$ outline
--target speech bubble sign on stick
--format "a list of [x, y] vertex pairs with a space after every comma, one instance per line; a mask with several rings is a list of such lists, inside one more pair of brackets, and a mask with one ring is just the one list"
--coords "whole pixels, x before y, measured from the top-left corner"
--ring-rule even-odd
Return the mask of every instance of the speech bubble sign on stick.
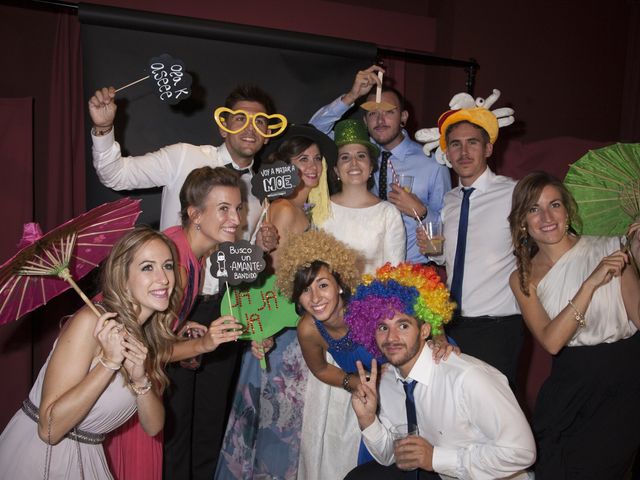
[[251, 179], [253, 195], [261, 201], [267, 199], [271, 201], [277, 198], [289, 196], [293, 193], [300, 182], [300, 178], [296, 167], [292, 164], [288, 164], [283, 161], [277, 161], [273, 163], [263, 165]]
[[385, 111], [390, 111], [397, 107], [387, 102], [382, 102], [382, 94], [383, 72], [379, 70], [378, 75], [378, 80], [379, 82], [376, 88], [375, 102], [371, 101], [364, 102], [361, 106], [362, 109], [369, 111], [374, 111], [378, 110]]
[[163, 54], [159, 56], [152, 58], [148, 61], [148, 70], [150, 74], [127, 84], [115, 90], [116, 93], [139, 83], [150, 78], [156, 88], [156, 92], [160, 100], [169, 104], [174, 105], [185, 99], [189, 98], [191, 94], [192, 76], [186, 72], [184, 64], [182, 60], [176, 59], [167, 54]]
[[251, 283], [257, 280], [259, 275], [266, 267], [263, 250], [259, 246], [252, 244], [245, 240], [240, 240], [234, 243], [230, 242], [224, 242], [220, 244], [218, 250], [210, 256], [211, 264], [210, 273], [221, 281], [225, 281], [232, 285], [238, 285], [241, 283]]
[[148, 71], [161, 101], [174, 105], [185, 99], [189, 98], [191, 94], [192, 77], [186, 71], [184, 64], [180, 59], [174, 58], [167, 54], [164, 54], [150, 59], [148, 63]]
[[[259, 341], [275, 334], [285, 328], [297, 326], [299, 316], [295, 310], [295, 306], [285, 297], [280, 294], [275, 286], [276, 275], [271, 275], [254, 284], [240, 287], [232, 288], [225, 293], [224, 297], [229, 297], [231, 302], [226, 298], [221, 302], [221, 315], [233, 314], [244, 327], [244, 332], [239, 338], [243, 340], [255, 340]], [[228, 306], [231, 305], [232, 314]]]

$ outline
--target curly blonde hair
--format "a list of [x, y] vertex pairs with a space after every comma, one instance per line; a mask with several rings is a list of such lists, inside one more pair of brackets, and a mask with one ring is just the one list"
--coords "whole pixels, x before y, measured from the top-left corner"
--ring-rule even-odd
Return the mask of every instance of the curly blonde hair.
[[325, 264], [333, 274], [338, 276], [342, 285], [353, 290], [360, 281], [364, 264], [364, 257], [358, 252], [324, 231], [311, 230], [299, 235], [291, 237], [281, 252], [276, 273], [276, 287], [287, 297], [296, 303], [294, 284], [298, 275], [302, 272], [311, 269], [313, 263], [320, 262]]

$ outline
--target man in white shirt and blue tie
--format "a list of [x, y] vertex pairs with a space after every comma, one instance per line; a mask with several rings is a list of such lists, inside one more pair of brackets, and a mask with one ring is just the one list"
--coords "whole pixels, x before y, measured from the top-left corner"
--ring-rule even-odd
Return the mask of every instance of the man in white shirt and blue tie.
[[[394, 304], [392, 309], [359, 324], [358, 330], [374, 336], [377, 347], [391, 365], [382, 372], [377, 386], [378, 373], [374, 359], [369, 378], [359, 363], [358, 370], [360, 383], [352, 396], [352, 404], [367, 448], [376, 461], [364, 464], [351, 471], [345, 480], [406, 479], [471, 479], [478, 480], [503, 478], [526, 479], [528, 475], [525, 470], [535, 461], [535, 443], [529, 425], [503, 375], [493, 367], [466, 354], [450, 356], [447, 360], [437, 363], [426, 343], [431, 331], [431, 325], [415, 317], [421, 315], [403, 299], [401, 305]], [[409, 422], [417, 424], [419, 433], [394, 442], [391, 432], [392, 427]], [[371, 297], [399, 299], [394, 293], [399, 288], [390, 280], [370, 291]], [[368, 302], [366, 294], [356, 293], [357, 301]]]
[[[446, 334], [455, 340], [463, 352], [485, 361], [506, 375], [512, 388], [515, 388], [519, 357], [524, 335], [524, 324], [515, 299], [509, 287], [509, 276], [516, 268], [508, 222], [512, 193], [516, 183], [513, 179], [495, 174], [486, 164], [493, 151], [493, 146], [498, 134], [498, 121], [493, 113], [483, 107], [447, 111], [439, 118], [440, 145], [459, 178], [459, 185], [445, 194], [441, 215], [444, 235], [444, 255], [438, 259], [445, 262], [447, 273], [447, 281], [453, 299], [458, 305], [453, 321], [446, 326]], [[423, 253], [429, 255], [429, 245], [425, 236], [418, 232], [418, 243]]]

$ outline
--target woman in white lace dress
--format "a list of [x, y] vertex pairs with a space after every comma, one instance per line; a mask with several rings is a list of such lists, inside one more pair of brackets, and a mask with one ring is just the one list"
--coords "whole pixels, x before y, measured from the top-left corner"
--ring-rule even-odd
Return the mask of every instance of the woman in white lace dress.
[[376, 159], [379, 153], [377, 147], [369, 141], [367, 129], [363, 122], [354, 120], [344, 120], [335, 126], [335, 142], [338, 147], [337, 163], [329, 166], [329, 177], [337, 192], [331, 196], [331, 215], [320, 227], [365, 256], [365, 273], [374, 273], [377, 268], [388, 262], [395, 265], [405, 260], [406, 250], [406, 234], [401, 214], [396, 207], [387, 201], [383, 201], [369, 191], [373, 183], [373, 173], [377, 170]]

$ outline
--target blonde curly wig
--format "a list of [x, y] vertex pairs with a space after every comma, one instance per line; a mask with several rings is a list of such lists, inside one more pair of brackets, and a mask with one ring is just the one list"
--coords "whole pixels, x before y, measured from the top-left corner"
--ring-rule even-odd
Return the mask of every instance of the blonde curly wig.
[[311, 263], [315, 261], [321, 261], [327, 264], [332, 272], [339, 274], [344, 284], [353, 290], [361, 280], [362, 272], [364, 265], [364, 257], [356, 251], [326, 232], [315, 230], [310, 230], [299, 235], [291, 237], [282, 249], [278, 263], [276, 286], [285, 296], [291, 299], [293, 295], [293, 287], [296, 274], [299, 270], [310, 267]]

